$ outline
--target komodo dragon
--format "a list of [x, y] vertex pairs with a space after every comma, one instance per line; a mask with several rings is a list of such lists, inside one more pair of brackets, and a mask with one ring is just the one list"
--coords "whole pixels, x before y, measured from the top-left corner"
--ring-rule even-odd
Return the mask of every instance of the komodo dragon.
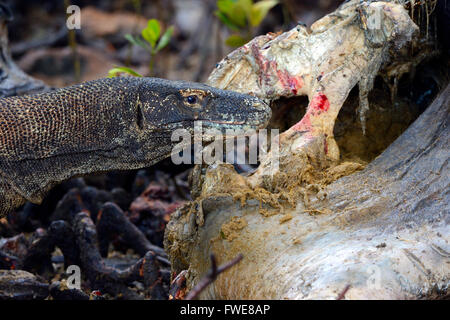
[[47, 192], [55, 185], [72, 177], [112, 170], [136, 169], [149, 166], [169, 156], [172, 148], [178, 142], [171, 142], [172, 130], [185, 128], [193, 133], [194, 121], [202, 121], [203, 129], [214, 128], [225, 133], [225, 129], [258, 129], [267, 125], [271, 112], [269, 107], [259, 99], [248, 95], [217, 89], [203, 84], [150, 78], [119, 77], [92, 81], [48, 93], [0, 99], [0, 217], [28, 201], [39, 204]]

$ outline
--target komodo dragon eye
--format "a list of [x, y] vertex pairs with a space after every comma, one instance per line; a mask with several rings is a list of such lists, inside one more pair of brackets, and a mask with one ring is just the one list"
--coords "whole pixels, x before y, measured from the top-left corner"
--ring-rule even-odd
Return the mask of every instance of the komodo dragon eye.
[[189, 104], [193, 104], [197, 103], [197, 96], [193, 95], [191, 95], [187, 97], [187, 101]]
[[207, 99], [208, 93], [203, 90], [198, 89], [194, 89], [188, 88], [189, 89], [184, 89], [179, 91], [182, 99], [183, 104], [190, 109], [198, 109], [198, 110], [202, 109], [207, 102], [206, 97]]

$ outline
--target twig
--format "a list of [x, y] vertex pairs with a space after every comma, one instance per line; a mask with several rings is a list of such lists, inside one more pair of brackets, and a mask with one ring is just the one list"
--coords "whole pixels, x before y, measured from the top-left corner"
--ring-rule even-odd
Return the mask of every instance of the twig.
[[68, 35], [68, 31], [65, 25], [60, 30], [45, 37], [29, 41], [25, 41], [21, 42], [11, 45], [11, 51], [12, 55], [16, 57], [22, 55], [31, 50], [44, 47], [49, 47], [55, 45], [55, 44], [65, 40]]
[[348, 284], [341, 293], [337, 296], [336, 300], [343, 300], [345, 298], [345, 294], [347, 293], [351, 286], [352, 285]]
[[[68, 31], [68, 40], [70, 48], [71, 48], [73, 57], [75, 81], [80, 83], [81, 77], [81, 70], [80, 59], [78, 51], [78, 47], [76, 39], [76, 34], [75, 29], [73, 29]], [[71, 1], [69, 0], [65, 0], [64, 5], [65, 3], [66, 12], [67, 12], [67, 8], [71, 5]], [[69, 13], [66, 15], [69, 16]]]
[[243, 259], [243, 255], [241, 253], [232, 260], [226, 263], [221, 266], [217, 267], [217, 262], [214, 254], [211, 254], [211, 268], [207, 275], [201, 279], [197, 285], [190, 291], [185, 300], [192, 300], [196, 299], [201, 292], [216, 279], [219, 275], [225, 271], [238, 263]]

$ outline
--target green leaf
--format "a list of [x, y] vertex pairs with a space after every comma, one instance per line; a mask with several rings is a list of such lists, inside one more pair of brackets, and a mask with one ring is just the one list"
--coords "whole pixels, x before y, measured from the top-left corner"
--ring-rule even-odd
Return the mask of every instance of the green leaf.
[[268, 13], [274, 6], [278, 4], [278, 0], [264, 0], [254, 4], [252, 7], [250, 18], [250, 24], [253, 26], [257, 26], [261, 23]]
[[145, 42], [138, 37], [134, 37], [130, 34], [126, 34], [124, 37], [131, 43], [134, 45], [143, 47], [143, 44], [145, 47]]
[[227, 14], [227, 16], [233, 23], [234, 24], [240, 27], [245, 27], [246, 25], [246, 14], [243, 7], [237, 3], [233, 6], [233, 7], [230, 14]]
[[165, 32], [160, 39], [157, 46], [155, 50], [155, 53], [161, 50], [168, 45], [172, 36], [174, 30], [173, 26], [170, 26]]
[[124, 38], [125, 36], [125, 40], [126, 39], [131, 43], [135, 45], [139, 45], [135, 39], [131, 34], [125, 34]]
[[150, 44], [143, 39], [142, 38], [141, 36], [137, 36], [133, 37], [132, 35], [128, 34], [127, 33], [124, 37], [131, 43], [134, 45], [139, 46], [147, 50], [149, 50], [151, 49]]
[[250, 18], [253, 5], [253, 0], [238, 0], [237, 4], [236, 5], [240, 6], [248, 19]]
[[149, 50], [150, 52], [151, 50], [151, 45], [142, 38], [142, 36], [138, 36], [140, 37], [135, 37], [135, 39], [138, 43], [138, 45], [145, 49]]
[[237, 26], [225, 15], [221, 12], [219, 11], [215, 11], [214, 13], [222, 22], [223, 23], [232, 30], [234, 31], [238, 31], [240, 30], [239, 26]]
[[242, 37], [238, 35], [231, 35], [231, 36], [227, 38], [225, 42], [228, 46], [233, 47], [239, 47], [243, 45], [248, 41]]
[[124, 67], [116, 67], [114, 68], [109, 70], [108, 74], [111, 78], [119, 76], [122, 73], [130, 74], [130, 75], [138, 77], [142, 77], [143, 76], [130, 68]]
[[232, 8], [234, 7], [235, 3], [235, 1], [231, 0], [218, 0], [216, 4], [220, 12], [227, 15], [231, 14]]
[[151, 31], [150, 32], [148, 28], [146, 28], [142, 30], [141, 34], [144, 39], [149, 43], [152, 48], [155, 46], [156, 42], [152, 36]]
[[142, 30], [142, 37], [148, 42], [149, 42], [152, 48], [155, 48], [157, 42], [160, 36], [161, 29], [159, 21], [155, 19], [148, 20], [148, 24], [146, 28]]

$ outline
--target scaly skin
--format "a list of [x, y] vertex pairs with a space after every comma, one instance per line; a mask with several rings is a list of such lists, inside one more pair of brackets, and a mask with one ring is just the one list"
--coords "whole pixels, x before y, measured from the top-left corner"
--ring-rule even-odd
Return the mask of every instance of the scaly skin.
[[270, 108], [257, 98], [248, 95], [218, 89], [201, 84], [152, 78], [134, 78], [128, 77], [97, 80], [43, 94], [0, 99], [0, 217], [28, 200], [38, 204], [53, 186], [74, 176], [119, 169], [135, 169], [149, 166], [169, 156], [172, 148], [177, 142], [171, 142], [171, 135], [174, 129], [187, 129], [193, 134], [194, 121], [202, 120], [203, 129], [214, 128], [225, 133], [225, 129], [257, 129], [266, 126], [271, 114]]

